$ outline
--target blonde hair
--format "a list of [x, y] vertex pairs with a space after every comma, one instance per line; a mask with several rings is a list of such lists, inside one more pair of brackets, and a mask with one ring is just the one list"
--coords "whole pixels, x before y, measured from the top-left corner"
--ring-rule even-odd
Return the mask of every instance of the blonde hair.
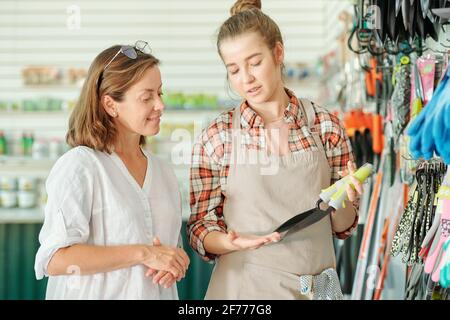
[[[146, 70], [159, 64], [159, 60], [152, 55], [136, 50], [137, 54], [136, 59], [132, 59], [121, 53], [113, 60], [105, 70], [103, 69], [120, 49], [121, 45], [115, 45], [101, 52], [93, 61], [88, 71], [87, 77], [83, 85], [80, 96], [70, 117], [69, 122], [69, 128], [66, 137], [66, 141], [71, 147], [82, 146], [86, 146], [99, 151], [112, 152], [117, 132], [111, 117], [107, 114], [102, 105], [102, 97], [108, 95], [117, 102], [123, 101], [126, 91], [141, 79]], [[141, 136], [140, 141], [141, 146], [145, 144], [145, 137]]]
[[220, 50], [220, 45], [223, 40], [235, 37], [248, 32], [256, 32], [260, 34], [268, 48], [272, 50], [275, 46], [277, 42], [283, 43], [282, 35], [278, 26], [270, 17], [261, 11], [261, 0], [238, 0], [232, 7], [230, 10], [231, 17], [226, 20], [220, 27], [217, 38], [217, 49], [220, 56], [222, 56]]

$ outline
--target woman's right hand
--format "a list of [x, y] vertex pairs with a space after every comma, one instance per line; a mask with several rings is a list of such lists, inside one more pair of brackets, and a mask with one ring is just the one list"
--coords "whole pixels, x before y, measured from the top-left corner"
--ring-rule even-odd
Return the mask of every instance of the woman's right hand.
[[189, 264], [189, 259], [186, 253], [182, 249], [175, 247], [171, 247], [163, 245], [146, 245], [146, 253], [143, 259], [142, 264], [151, 269], [159, 271], [166, 271], [171, 273], [175, 278], [184, 277]]
[[270, 243], [277, 242], [281, 240], [281, 236], [278, 232], [274, 232], [270, 234], [262, 236], [246, 235], [240, 234], [234, 231], [228, 231], [227, 237], [230, 243], [233, 250], [256, 249], [260, 248], [261, 246], [266, 245]]

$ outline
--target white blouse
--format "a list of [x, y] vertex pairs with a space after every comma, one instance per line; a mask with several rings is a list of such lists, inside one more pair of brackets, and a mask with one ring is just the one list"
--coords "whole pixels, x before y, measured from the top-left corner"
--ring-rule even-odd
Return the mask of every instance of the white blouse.
[[[152, 244], [153, 237], [158, 236], [163, 245], [181, 246], [180, 228], [182, 223], [181, 200], [177, 180], [171, 168], [161, 160], [143, 150], [148, 160], [145, 179], [142, 189], [116, 153], [109, 154], [81, 146], [72, 149], [62, 156], [54, 165], [46, 182], [48, 201], [45, 208], [45, 220], [39, 236], [40, 247], [36, 255], [35, 270], [37, 280], [47, 276], [47, 266], [52, 256], [58, 249], [78, 243], [105, 246], [135, 244]], [[73, 275], [49, 276], [46, 299], [178, 299], [176, 284], [167, 289], [153, 283], [151, 277], [145, 278], [146, 267], [143, 264], [110, 272], [79, 276], [76, 265], [70, 268]]]

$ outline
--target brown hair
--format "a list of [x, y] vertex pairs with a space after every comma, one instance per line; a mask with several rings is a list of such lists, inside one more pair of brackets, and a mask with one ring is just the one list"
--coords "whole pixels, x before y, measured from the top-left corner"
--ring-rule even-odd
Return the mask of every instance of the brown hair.
[[[160, 63], [153, 55], [136, 50], [137, 54], [137, 59], [132, 59], [121, 53], [117, 56], [105, 70], [103, 69], [120, 49], [122, 45], [115, 45], [101, 52], [94, 60], [89, 68], [87, 76], [82, 88], [80, 96], [70, 117], [69, 122], [69, 128], [66, 137], [66, 141], [72, 147], [81, 146], [86, 146], [99, 151], [105, 151], [109, 153], [113, 152], [113, 147], [117, 132], [114, 124], [110, 116], [104, 109], [102, 105], [101, 99], [104, 95], [108, 95], [117, 102], [123, 101], [126, 91], [141, 79], [146, 70]], [[140, 141], [141, 146], [145, 144], [145, 137], [141, 136]]]
[[226, 39], [235, 37], [248, 32], [257, 32], [261, 35], [269, 49], [273, 49], [278, 41], [283, 44], [282, 36], [278, 26], [270, 17], [261, 11], [261, 0], [238, 0], [230, 10], [231, 17], [226, 20], [222, 25], [219, 30], [217, 38], [217, 49], [220, 56], [221, 56], [220, 47], [221, 42]]

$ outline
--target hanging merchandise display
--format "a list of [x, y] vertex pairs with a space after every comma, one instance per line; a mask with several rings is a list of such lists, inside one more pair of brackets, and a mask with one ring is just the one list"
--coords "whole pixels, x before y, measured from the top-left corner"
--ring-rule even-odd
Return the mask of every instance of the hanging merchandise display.
[[439, 281], [441, 286], [445, 288], [449, 287], [448, 266], [448, 250], [449, 248], [448, 241], [450, 234], [450, 169], [449, 169], [437, 195], [437, 217], [434, 224], [438, 226], [429, 231], [429, 239], [434, 238], [433, 243], [437, 241], [437, 246], [429, 245], [430, 240], [422, 245], [425, 260], [426, 258], [424, 272], [431, 275], [431, 279], [435, 282]]
[[[374, 56], [381, 55], [385, 53], [392, 54], [398, 54], [401, 52], [408, 54], [418, 49], [421, 41], [429, 37], [438, 42], [439, 28], [446, 21], [435, 14], [433, 10], [445, 8], [446, 4], [445, 0], [441, 1], [429, 1], [428, 4], [421, 4], [422, 1], [406, 0], [393, 0], [389, 1], [383, 0], [359, 0], [354, 7], [355, 22], [348, 39], [348, 46], [351, 51], [359, 54], [368, 52]], [[355, 38], [357, 43], [354, 43]]]
[[[445, 15], [450, 8], [450, 1], [406, 0], [355, 0], [353, 25], [348, 32], [347, 48], [352, 52], [342, 69], [346, 76], [333, 78], [351, 82], [333, 85], [352, 90], [340, 90], [337, 99], [340, 109], [335, 113], [342, 119], [352, 145], [357, 166], [368, 162], [373, 163], [376, 176], [368, 180], [359, 210], [359, 223], [355, 236], [343, 243], [336, 242], [337, 268], [344, 294], [356, 300], [363, 299], [449, 299], [450, 271], [450, 186], [448, 168], [450, 161], [450, 70], [447, 63], [450, 44], [449, 22]], [[355, 101], [352, 92], [362, 92]], [[355, 89], [362, 84], [362, 89]]]
[[450, 141], [450, 121], [445, 115], [450, 114], [450, 69], [448, 67], [434, 94], [424, 110], [413, 120], [408, 129], [408, 134], [411, 138], [411, 142], [410, 147], [412, 156], [417, 159], [421, 157], [428, 159], [432, 158], [435, 153], [443, 158], [446, 164], [450, 164], [450, 144], [447, 142]]
[[426, 234], [431, 227], [434, 217], [436, 209], [436, 196], [444, 175], [444, 165], [440, 162], [434, 163], [423, 163], [416, 172], [416, 179], [410, 190], [409, 199], [393, 240], [391, 252], [394, 257], [401, 253], [403, 257], [403, 262], [410, 266], [421, 261], [419, 253]]

